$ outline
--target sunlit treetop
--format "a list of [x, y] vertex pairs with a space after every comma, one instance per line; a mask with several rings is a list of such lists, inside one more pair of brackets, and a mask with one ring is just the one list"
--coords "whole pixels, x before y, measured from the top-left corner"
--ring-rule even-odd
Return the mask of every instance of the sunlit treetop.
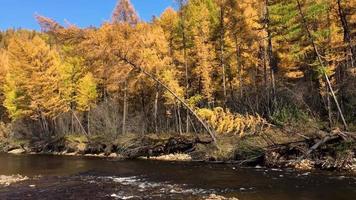
[[118, 2], [115, 8], [114, 9], [112, 16], [112, 23], [128, 23], [132, 25], [137, 24], [139, 20], [139, 17], [133, 6], [130, 1], [131, 0], [118, 0]]
[[36, 13], [35, 17], [37, 21], [41, 28], [41, 31], [46, 32], [55, 30], [62, 27], [61, 25], [54, 20], [50, 18], [37, 14]]

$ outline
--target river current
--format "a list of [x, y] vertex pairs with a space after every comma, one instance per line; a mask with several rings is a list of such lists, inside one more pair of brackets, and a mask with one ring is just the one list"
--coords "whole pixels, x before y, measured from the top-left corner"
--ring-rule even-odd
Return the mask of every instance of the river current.
[[60, 199], [151, 199], [204, 199], [212, 193], [226, 197], [235, 197], [241, 200], [356, 200], [356, 177], [350, 175], [331, 172], [322, 172], [318, 171], [308, 172], [300, 172], [289, 169], [272, 169], [259, 167], [251, 168], [244, 168], [224, 164], [210, 164], [194, 162], [165, 162], [145, 160], [119, 161], [101, 158], [35, 155], [18, 155], [0, 154], [0, 175], [15, 175], [28, 176], [28, 180], [6, 186], [0, 186], [0, 200], [23, 199], [47, 199], [51, 200]]

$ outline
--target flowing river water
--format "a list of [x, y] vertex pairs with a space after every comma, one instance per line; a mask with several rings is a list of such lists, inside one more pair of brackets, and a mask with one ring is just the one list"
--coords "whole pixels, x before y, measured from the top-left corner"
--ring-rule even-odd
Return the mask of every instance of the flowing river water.
[[240, 168], [232, 165], [212, 164], [188, 162], [166, 162], [143, 160], [121, 161], [99, 158], [34, 155], [18, 155], [0, 154], [0, 175], [13, 175], [18, 174], [29, 177], [28, 180], [6, 186], [0, 186], [0, 200], [15, 199], [47, 199], [51, 200], [60, 199], [150, 199], [203, 199], [211, 194], [215, 194], [227, 197], [235, 197], [241, 200], [356, 200], [356, 177], [336, 173], [318, 172], [299, 172], [292, 170], [285, 170], [262, 168]]

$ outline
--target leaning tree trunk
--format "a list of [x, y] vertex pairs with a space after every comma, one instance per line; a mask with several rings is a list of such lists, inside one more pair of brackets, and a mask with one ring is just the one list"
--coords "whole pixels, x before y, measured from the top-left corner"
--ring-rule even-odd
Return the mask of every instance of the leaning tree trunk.
[[[297, 0], [297, 8], [299, 12], [302, 22], [302, 24], [304, 27], [307, 33], [307, 35], [310, 41], [314, 51], [317, 56], [318, 61], [321, 66], [321, 67], [325, 68], [324, 61], [323, 63], [322, 57], [319, 52], [317, 47], [314, 41], [314, 39], [308, 27], [308, 26], [305, 15], [304, 14], [302, 10], [302, 6], [301, 5], [300, 0]], [[328, 76], [326, 72], [324, 71], [323, 70], [323, 75], [329, 88], [331, 94], [337, 107], [339, 113], [341, 117], [345, 130], [349, 129], [348, 128], [347, 124], [340, 106], [338, 101], [331, 84]]]
[[196, 112], [181, 98], [176, 94], [167, 86], [165, 84], [152, 74], [146, 71], [141, 67], [138, 65], [137, 65], [129, 60], [124, 56], [120, 55], [118, 55], [121, 60], [126, 63], [133, 68], [138, 70], [153, 80], [161, 86], [166, 90], [188, 110], [199, 122], [209, 134], [213, 140], [215, 145], [217, 146], [217, 142], [215, 134], [215, 130], [210, 127], [202, 118], [200, 118]]
[[83, 133], [88, 136], [88, 134], [84, 127], [82, 123], [77, 116], [73, 110], [71, 108], [70, 112], [71, 111], [73, 117], [74, 115], [74, 117], [78, 123]]

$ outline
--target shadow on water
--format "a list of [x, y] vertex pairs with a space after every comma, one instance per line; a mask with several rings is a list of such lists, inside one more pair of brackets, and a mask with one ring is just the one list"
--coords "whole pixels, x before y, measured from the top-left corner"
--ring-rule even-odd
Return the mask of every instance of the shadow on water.
[[[0, 175], [20, 174], [24, 176], [35, 177], [41, 175], [41, 178], [34, 178], [24, 182], [0, 188], [0, 199], [113, 199], [199, 199], [211, 193], [218, 194], [229, 197], [237, 197], [241, 200], [317, 200], [356, 200], [356, 177], [332, 173], [318, 172], [296, 172], [292, 170], [285, 170], [258, 168], [236, 168], [231, 165], [220, 165], [183, 162], [165, 162], [141, 160], [123, 161], [114, 161], [106, 159], [82, 157], [71, 157], [36, 155], [17, 155], [0, 154]], [[28, 185], [36, 185], [31, 187]]]

